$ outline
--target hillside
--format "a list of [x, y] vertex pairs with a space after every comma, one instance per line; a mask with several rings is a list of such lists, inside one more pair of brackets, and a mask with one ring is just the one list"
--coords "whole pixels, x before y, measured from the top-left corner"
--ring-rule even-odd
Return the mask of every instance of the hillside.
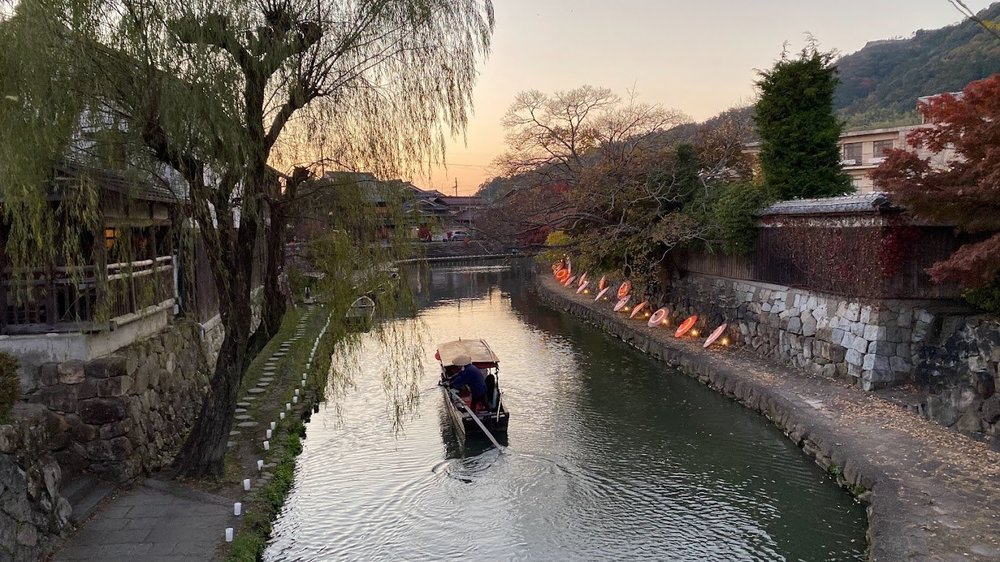
[[[968, 82], [1000, 72], [1000, 40], [974, 22], [965, 22], [935, 30], [919, 30], [910, 38], [893, 40], [873, 41], [857, 52], [843, 57], [837, 62], [841, 82], [835, 94], [834, 105], [848, 121], [860, 124], [870, 124], [897, 119], [913, 112], [918, 97], [937, 93], [961, 90]], [[978, 14], [981, 19], [1000, 20], [1000, 1]]]

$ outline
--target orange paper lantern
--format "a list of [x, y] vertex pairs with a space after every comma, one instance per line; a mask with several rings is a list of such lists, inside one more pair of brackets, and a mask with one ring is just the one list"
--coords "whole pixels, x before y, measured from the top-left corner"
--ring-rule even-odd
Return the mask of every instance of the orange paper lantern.
[[683, 322], [678, 328], [675, 333], [675, 337], [680, 338], [692, 328], [698, 319], [698, 315], [692, 315]]
[[631, 282], [629, 280], [625, 280], [618, 289], [617, 294], [619, 298], [623, 298], [629, 295], [631, 290], [632, 286]]
[[668, 310], [664, 307], [656, 310], [646, 324], [650, 327], [654, 327], [660, 324], [665, 318]]
[[643, 302], [636, 306], [633, 310], [630, 315], [630, 318], [633, 318], [648, 305], [648, 301], [643, 301]]
[[718, 326], [706, 340], [703, 345], [703, 348], [707, 348], [713, 344], [725, 331], [727, 327], [727, 323], [723, 323], [722, 325]]

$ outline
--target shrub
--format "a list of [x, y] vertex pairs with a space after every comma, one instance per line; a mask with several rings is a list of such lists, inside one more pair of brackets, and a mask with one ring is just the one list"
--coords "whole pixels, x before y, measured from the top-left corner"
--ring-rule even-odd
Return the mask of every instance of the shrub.
[[561, 259], [566, 252], [565, 247], [572, 243], [572, 238], [563, 231], [554, 231], [548, 235], [545, 242], [545, 246], [550, 249], [539, 253], [537, 258], [540, 263], [546, 264], [550, 264]]
[[987, 312], [994, 314], [1000, 314], [1000, 277], [991, 284], [980, 288], [966, 291], [963, 295], [964, 299], [972, 305]]
[[20, 381], [17, 371], [18, 363], [15, 357], [8, 354], [0, 352], [0, 421], [6, 420], [11, 410], [20, 397]]
[[747, 254], [752, 250], [757, 230], [757, 218], [755, 213], [772, 202], [773, 198], [765, 188], [753, 184], [735, 183], [725, 186], [723, 193], [714, 204], [712, 220], [717, 240], [726, 254]]

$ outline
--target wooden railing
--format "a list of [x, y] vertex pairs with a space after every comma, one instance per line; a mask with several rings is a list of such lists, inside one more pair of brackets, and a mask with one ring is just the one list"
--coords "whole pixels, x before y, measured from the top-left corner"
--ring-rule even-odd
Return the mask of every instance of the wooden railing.
[[175, 298], [174, 261], [173, 256], [163, 256], [153, 259], [109, 264], [104, 269], [94, 265], [78, 267], [52, 267], [48, 270], [36, 270], [27, 275], [4, 270], [0, 291], [0, 334], [22, 334], [55, 332], [96, 331], [113, 327], [118, 323], [143, 315], [149, 308], [164, 304]]

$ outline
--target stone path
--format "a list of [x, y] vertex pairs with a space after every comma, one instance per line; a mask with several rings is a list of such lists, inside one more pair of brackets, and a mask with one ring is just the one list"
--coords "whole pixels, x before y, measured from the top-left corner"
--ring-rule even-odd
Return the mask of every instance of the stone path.
[[226, 527], [232, 526], [235, 520], [230, 499], [188, 489], [173, 483], [148, 480], [141, 485], [118, 496], [104, 510], [100, 511], [71, 538], [54, 560], [58, 562], [83, 560], [99, 562], [179, 562], [212, 559]]
[[737, 349], [702, 349], [700, 339], [676, 339], [665, 330], [647, 327], [646, 322], [632, 319], [612, 311], [609, 302], [595, 303], [591, 297], [576, 295], [543, 275], [539, 282], [539, 295], [557, 308], [571, 312], [645, 352], [679, 368], [722, 393], [767, 416], [822, 466], [832, 470], [845, 485], [863, 487], [868, 505], [871, 559], [881, 562], [899, 560], [944, 561], [969, 560], [1000, 561], [1000, 454], [979, 442], [924, 419], [906, 409], [838, 379], [820, 377], [784, 367]]
[[[227, 528], [238, 528], [240, 520], [233, 512], [235, 500], [186, 488], [176, 483], [148, 479], [142, 484], [115, 497], [82, 526], [63, 546], [53, 559], [58, 562], [83, 560], [95, 562], [193, 562], [214, 560], [224, 542]], [[291, 350], [292, 343], [304, 336], [308, 321], [313, 311], [312, 307], [301, 316], [295, 330], [295, 335], [279, 345], [265, 363], [259, 378], [248, 385], [247, 394], [240, 399], [233, 429], [226, 447], [231, 448], [243, 443], [260, 450], [262, 458], [267, 456], [262, 447], [266, 431], [271, 425], [259, 418], [262, 414], [253, 408], [257, 399], [275, 379], [279, 366]], [[251, 479], [253, 489], [258, 489], [271, 480], [274, 463], [265, 463], [262, 470], [243, 476]], [[315, 344], [309, 358], [310, 364], [315, 351]], [[298, 379], [288, 377], [289, 384]]]

